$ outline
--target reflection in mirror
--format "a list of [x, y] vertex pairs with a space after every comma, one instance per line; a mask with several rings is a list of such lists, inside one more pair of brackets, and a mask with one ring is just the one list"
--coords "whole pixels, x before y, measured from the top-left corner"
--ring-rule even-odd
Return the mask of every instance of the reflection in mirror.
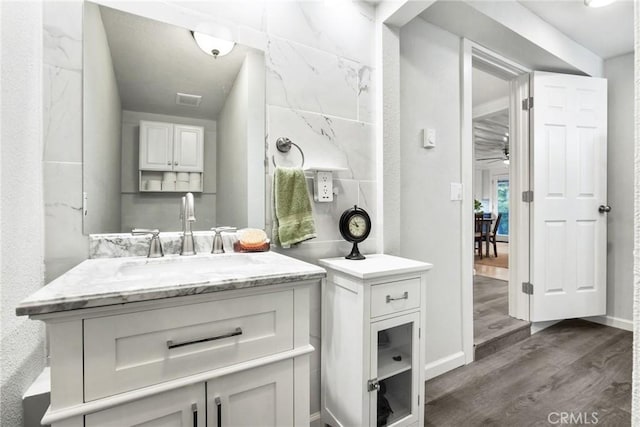
[[83, 226], [85, 234], [128, 232], [135, 228], [158, 228], [162, 231], [176, 231], [180, 229], [179, 213], [181, 196], [188, 191], [193, 192], [196, 200], [196, 221], [193, 230], [206, 230], [217, 225], [264, 228], [265, 195], [264, 144], [264, 53], [258, 50], [236, 44], [228, 54], [210, 55], [200, 50], [190, 30], [156, 21], [86, 1], [84, 10], [83, 125], [83, 193], [86, 201]]

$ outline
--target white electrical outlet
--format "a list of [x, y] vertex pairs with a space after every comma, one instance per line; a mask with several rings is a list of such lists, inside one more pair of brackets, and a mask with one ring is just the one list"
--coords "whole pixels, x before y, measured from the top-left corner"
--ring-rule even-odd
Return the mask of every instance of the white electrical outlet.
[[314, 200], [317, 202], [329, 202], [333, 201], [333, 186], [332, 171], [315, 171], [314, 188]]

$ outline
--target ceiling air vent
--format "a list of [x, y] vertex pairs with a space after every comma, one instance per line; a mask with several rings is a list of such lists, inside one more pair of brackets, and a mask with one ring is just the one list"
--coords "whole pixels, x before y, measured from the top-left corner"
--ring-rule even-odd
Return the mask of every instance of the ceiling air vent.
[[202, 96], [182, 93], [176, 93], [176, 104], [186, 106], [194, 107], [198, 107], [201, 102]]

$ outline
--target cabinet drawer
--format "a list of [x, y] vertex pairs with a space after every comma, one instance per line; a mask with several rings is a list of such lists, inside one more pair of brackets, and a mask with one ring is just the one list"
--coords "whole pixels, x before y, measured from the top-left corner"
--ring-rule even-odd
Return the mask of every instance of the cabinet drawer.
[[197, 373], [288, 350], [293, 348], [293, 289], [273, 293], [130, 313], [84, 320], [84, 376], [85, 402]]
[[414, 278], [405, 280], [380, 284], [372, 286], [371, 293], [371, 317], [376, 317], [401, 311], [420, 307], [420, 278]]

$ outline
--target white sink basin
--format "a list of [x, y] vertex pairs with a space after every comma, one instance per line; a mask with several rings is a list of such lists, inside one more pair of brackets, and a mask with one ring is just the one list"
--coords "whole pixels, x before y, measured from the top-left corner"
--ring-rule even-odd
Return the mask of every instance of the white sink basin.
[[249, 254], [220, 254], [208, 255], [202, 255], [179, 257], [174, 256], [157, 259], [146, 259], [127, 262], [119, 267], [116, 273], [116, 278], [120, 280], [133, 279], [140, 276], [169, 277], [183, 277], [197, 275], [209, 275], [213, 273], [223, 273], [231, 270], [235, 271], [254, 267], [264, 263]]

